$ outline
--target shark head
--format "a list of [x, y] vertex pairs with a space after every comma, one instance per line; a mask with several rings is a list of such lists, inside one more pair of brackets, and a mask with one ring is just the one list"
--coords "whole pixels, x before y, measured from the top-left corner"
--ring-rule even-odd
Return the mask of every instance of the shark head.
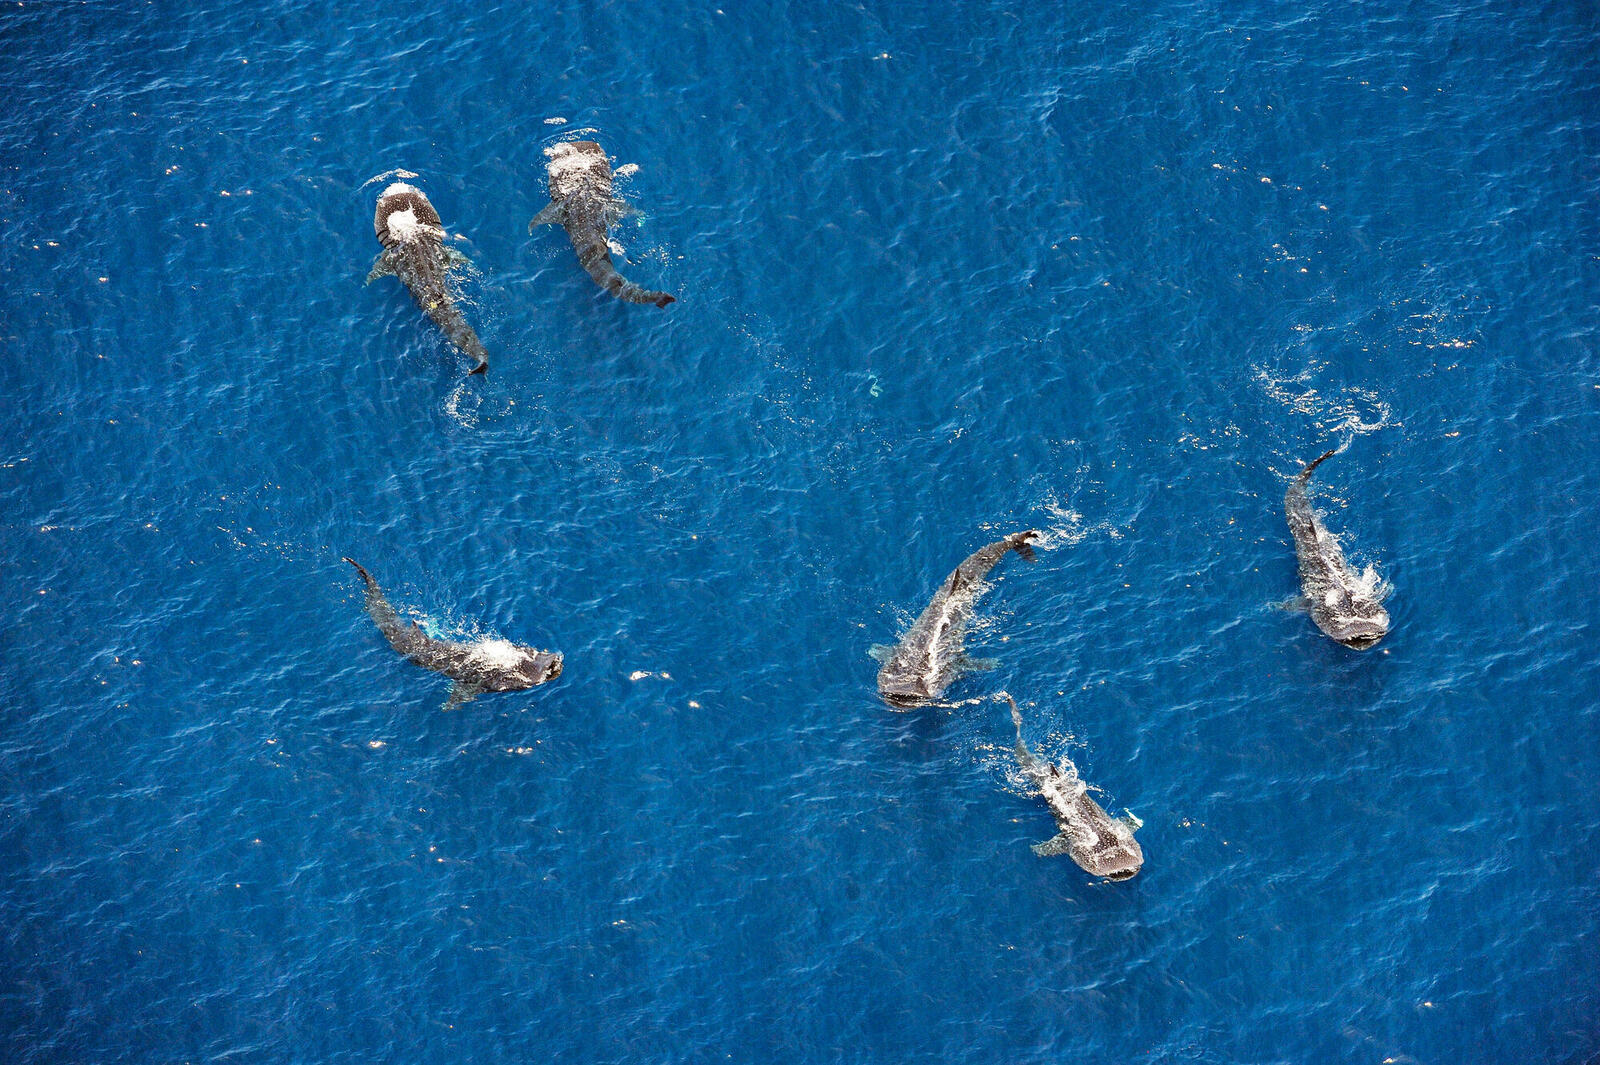
[[608, 188], [611, 177], [611, 170], [606, 152], [598, 143], [591, 141], [563, 141], [546, 148], [545, 153], [548, 159], [547, 170], [552, 198], [557, 201], [581, 191], [585, 186], [602, 181]]
[[480, 641], [472, 646], [472, 665], [482, 674], [484, 690], [493, 691], [512, 691], [523, 690], [556, 679], [562, 673], [563, 661], [561, 654], [513, 644], [507, 640], [492, 639]]
[[913, 679], [890, 682], [888, 686], [880, 686], [880, 695], [888, 705], [897, 709], [911, 709], [930, 701], [931, 695]]
[[1356, 650], [1369, 649], [1386, 635], [1391, 620], [1382, 602], [1380, 583], [1370, 569], [1354, 587], [1336, 586], [1327, 590], [1317, 612], [1319, 626], [1339, 643]]
[[1141, 870], [1144, 859], [1142, 850], [1133, 833], [1141, 824], [1130, 816], [1129, 818], [1109, 818], [1101, 833], [1097, 833], [1093, 843], [1087, 846], [1075, 845], [1069, 851], [1072, 858], [1088, 873], [1114, 881], [1130, 879]]
[[429, 200], [420, 189], [402, 182], [395, 182], [386, 187], [379, 196], [374, 217], [374, 228], [379, 241], [387, 247], [423, 239], [443, 239], [444, 232], [440, 218]]

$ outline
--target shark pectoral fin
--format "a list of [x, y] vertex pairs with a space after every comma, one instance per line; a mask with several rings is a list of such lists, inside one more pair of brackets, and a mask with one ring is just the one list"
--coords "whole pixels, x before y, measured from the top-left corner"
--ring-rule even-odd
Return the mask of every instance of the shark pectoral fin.
[[987, 672], [998, 668], [1001, 664], [1000, 660], [995, 658], [974, 658], [963, 656], [958, 665], [959, 669], [964, 673]]
[[1144, 822], [1138, 816], [1132, 813], [1132, 811], [1125, 808], [1124, 811], [1125, 816], [1120, 819], [1129, 826], [1130, 831], [1136, 831], [1144, 826]]
[[448, 267], [472, 267], [472, 262], [470, 258], [454, 247], [446, 245], [443, 249]]
[[1032, 845], [1033, 852], [1040, 857], [1051, 857], [1065, 855], [1070, 852], [1070, 841], [1067, 833], [1063, 832], [1047, 841]]
[[874, 644], [868, 649], [868, 656], [881, 664], [886, 664], [893, 652], [894, 648], [892, 645], [882, 644]]
[[553, 201], [537, 214], [530, 222], [528, 228], [530, 235], [537, 226], [550, 224], [557, 225], [563, 224], [565, 213], [564, 206]]
[[364, 283], [369, 284], [373, 281], [386, 276], [394, 275], [394, 270], [386, 251], [378, 255], [371, 270], [367, 276]]
[[475, 698], [483, 689], [475, 685], [458, 681], [453, 685], [448, 699], [443, 709], [447, 711], [456, 709]]
[[1304, 595], [1296, 595], [1270, 604], [1270, 609], [1291, 613], [1306, 613], [1309, 609], [1309, 602]]

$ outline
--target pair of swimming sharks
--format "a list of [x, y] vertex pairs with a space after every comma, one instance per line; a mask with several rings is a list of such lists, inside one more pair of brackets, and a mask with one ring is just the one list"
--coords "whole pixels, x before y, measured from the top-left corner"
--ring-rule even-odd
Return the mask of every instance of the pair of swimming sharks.
[[[976, 602], [986, 588], [983, 580], [1008, 553], [1015, 552], [1031, 563], [1035, 558], [1032, 545], [1041, 534], [1031, 530], [1007, 536], [974, 552], [953, 571], [898, 645], [874, 647], [872, 654], [882, 663], [877, 679], [880, 695], [892, 706], [905, 709], [935, 701], [962, 675], [991, 665], [965, 656], [964, 640]], [[1374, 646], [1388, 631], [1389, 617], [1381, 601], [1387, 589], [1370, 567], [1359, 573], [1348, 563], [1340, 545], [1310, 504], [1306, 489], [1316, 467], [1337, 452], [1332, 449], [1304, 467], [1287, 489], [1283, 506], [1295, 547], [1304, 604], [1318, 628], [1343, 645], [1360, 651]], [[1039, 759], [1024, 743], [1020, 708], [1008, 693], [1000, 694], [1010, 705], [1016, 732], [1016, 756], [1026, 778], [1044, 800], [1058, 824], [1059, 835], [1032, 848], [1039, 856], [1070, 855], [1087, 873], [1116, 881], [1130, 879], [1143, 867], [1143, 851], [1133, 834], [1142, 824], [1133, 814], [1113, 819], [1088, 793], [1088, 788], [1069, 759], [1058, 764]]]
[[[977, 600], [986, 589], [985, 578], [1008, 553], [1015, 552], [1031, 563], [1036, 560], [1032, 545], [1041, 535], [1036, 529], [1012, 534], [981, 548], [962, 562], [941, 584], [938, 592], [896, 646], [875, 646], [870, 653], [882, 663], [877, 679], [880, 696], [893, 707], [907, 709], [935, 701], [961, 676], [994, 665], [965, 655], [964, 640]], [[1036, 758], [1023, 739], [1021, 711], [1009, 694], [1001, 694], [1010, 704], [1017, 737], [1014, 751], [1028, 782], [1044, 800], [1058, 823], [1058, 835], [1032, 848], [1039, 856], [1070, 855], [1086, 872], [1115, 881], [1133, 877], [1143, 865], [1143, 853], [1133, 834], [1140, 824], [1135, 817], [1112, 818], [1091, 796], [1070, 760], [1058, 764]]]
[[[452, 271], [466, 264], [466, 257], [446, 242], [447, 234], [435, 208], [420, 189], [400, 181], [386, 187], [377, 201], [373, 228], [383, 248], [366, 280], [395, 275], [408, 289], [419, 306], [458, 349], [476, 361], [469, 374], [484, 374], [488, 367], [488, 353], [456, 303]], [[623, 278], [616, 269], [609, 250], [608, 231], [631, 209], [614, 195], [614, 174], [604, 150], [593, 141], [560, 142], [549, 149], [548, 182], [552, 202], [529, 223], [529, 233], [542, 223], [563, 225], [584, 269], [603, 288], [624, 301], [664, 307], [676, 300], [667, 293], [647, 290]]]

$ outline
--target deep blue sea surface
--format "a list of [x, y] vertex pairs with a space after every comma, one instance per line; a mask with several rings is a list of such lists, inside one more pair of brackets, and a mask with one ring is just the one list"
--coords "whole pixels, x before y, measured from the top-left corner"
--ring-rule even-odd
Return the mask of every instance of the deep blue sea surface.
[[[8, 1063], [739, 1062], [1586, 1063], [1600, 1055], [1600, 18], [1595, 3], [1011, 2], [379, 4], [23, 0], [0, 19], [0, 1059]], [[962, 556], [1027, 527], [1046, 533], [1038, 564], [1001, 563], [970, 643], [1001, 664], [952, 688], [949, 705], [894, 713], [877, 698], [870, 646], [895, 640]], [[406, 170], [475, 264], [463, 288], [493, 368], [476, 379], [393, 278], [369, 284], [376, 194]], [[1372, 652], [1348, 652], [1281, 605], [1298, 587], [1281, 495], [1300, 463], [1336, 445], [1312, 492], [1353, 558], [1390, 581], [1393, 632]], [[606, 146], [639, 213], [615, 230], [631, 279], [678, 295], [668, 309], [620, 304], [588, 280], [559, 229], [525, 229], [546, 201], [544, 148], [580, 137]], [[559, 681], [443, 710], [449, 682], [396, 657], [371, 623], [344, 554], [363, 561], [402, 607], [440, 633], [497, 635], [565, 653]], [[1143, 873], [1113, 884], [1028, 849], [1056, 828], [1017, 771], [1003, 689], [1022, 701], [1030, 744], [1076, 763], [1106, 808], [1142, 818]]]

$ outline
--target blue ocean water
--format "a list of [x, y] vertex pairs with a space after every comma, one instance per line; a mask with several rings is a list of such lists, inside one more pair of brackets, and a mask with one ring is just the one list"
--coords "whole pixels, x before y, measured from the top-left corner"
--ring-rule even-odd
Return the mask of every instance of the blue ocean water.
[[[1589, 3], [1037, 3], [374, 5], [22, 2], [0, 12], [0, 398], [0, 1057], [9, 1062], [1592, 1062], [1600, 1051], [1600, 550], [1600, 9]], [[971, 645], [1002, 663], [952, 690], [957, 706], [894, 714], [877, 699], [869, 646], [895, 639], [969, 550], [1027, 526], [1047, 534], [1038, 564], [1002, 563]], [[392, 279], [367, 285], [376, 192], [406, 169], [474, 261], [467, 309], [494, 362], [477, 380]], [[1297, 590], [1281, 495], [1298, 464], [1338, 444], [1312, 492], [1354, 557], [1392, 582], [1393, 633], [1370, 653], [1346, 652], [1277, 604]], [[585, 277], [559, 230], [525, 231], [544, 201], [544, 147], [597, 138], [631, 174], [624, 273], [679, 297], [667, 310], [614, 302]], [[558, 682], [441, 711], [449, 682], [404, 663], [381, 642], [341, 554], [357, 558], [436, 631], [497, 634], [566, 654]], [[1143, 819], [1144, 872], [1115, 885], [1028, 850], [1055, 828], [1017, 776], [1002, 689], [1024, 702], [1030, 744], [1077, 764], [1107, 807]]]

